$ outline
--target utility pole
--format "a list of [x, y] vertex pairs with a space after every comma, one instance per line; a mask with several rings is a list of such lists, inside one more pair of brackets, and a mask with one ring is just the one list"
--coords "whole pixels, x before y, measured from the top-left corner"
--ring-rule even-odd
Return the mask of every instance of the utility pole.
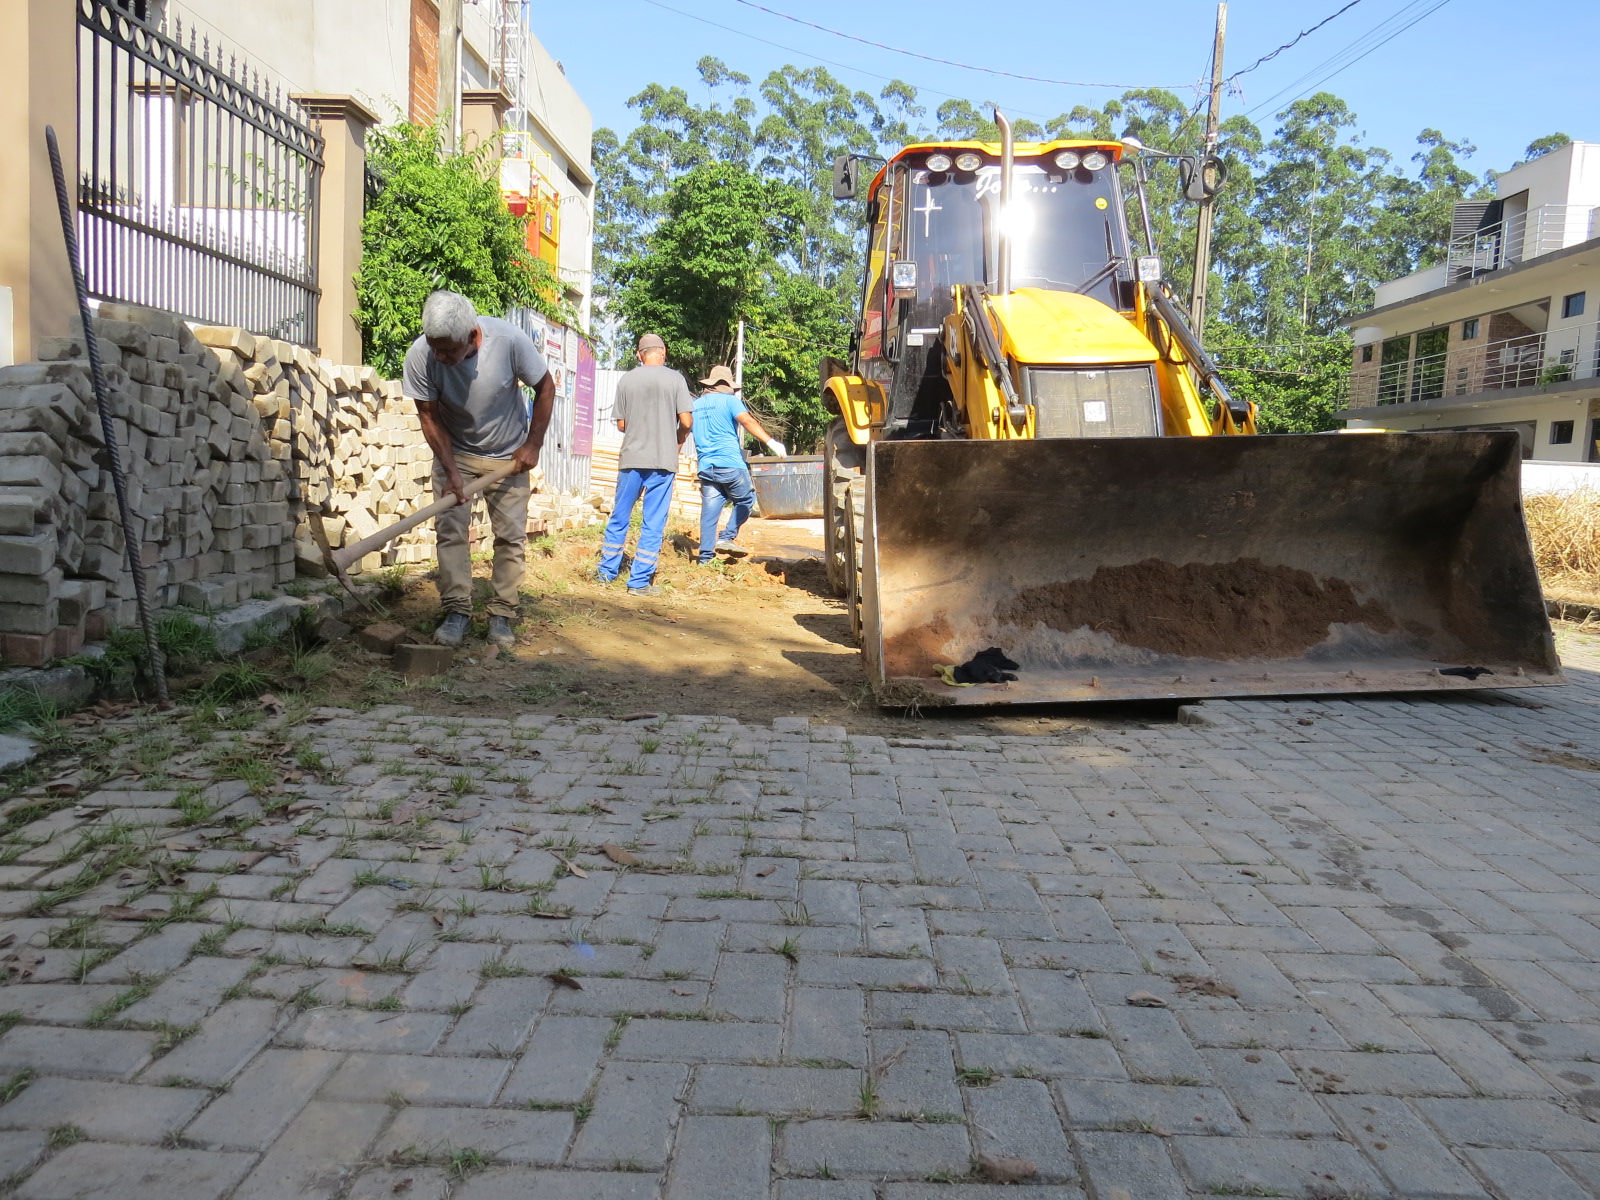
[[1216, 154], [1219, 138], [1220, 114], [1223, 86], [1223, 69], [1227, 3], [1218, 3], [1211, 80], [1209, 108], [1199, 181], [1203, 195], [1199, 202], [1191, 308], [1191, 316], [1196, 334], [1204, 339], [1205, 320], [1215, 200], [1206, 186], [1205, 172], [1207, 163]]
[[736, 389], [742, 388], [742, 379], [744, 360], [745, 320], [740, 319], [738, 323], [735, 362], [735, 385]]
[[453, 153], [457, 147], [460, 118], [459, 55], [462, 18], [462, 0], [439, 0], [439, 31], [437, 61], [438, 66], [437, 109], [448, 116], [444, 130], [446, 151]]

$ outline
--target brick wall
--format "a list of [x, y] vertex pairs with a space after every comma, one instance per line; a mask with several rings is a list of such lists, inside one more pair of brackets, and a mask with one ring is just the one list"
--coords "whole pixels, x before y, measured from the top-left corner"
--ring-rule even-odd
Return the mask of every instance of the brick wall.
[[431, 122], [437, 114], [439, 27], [438, 10], [433, 0], [411, 0], [409, 67], [409, 120], [420, 123]]

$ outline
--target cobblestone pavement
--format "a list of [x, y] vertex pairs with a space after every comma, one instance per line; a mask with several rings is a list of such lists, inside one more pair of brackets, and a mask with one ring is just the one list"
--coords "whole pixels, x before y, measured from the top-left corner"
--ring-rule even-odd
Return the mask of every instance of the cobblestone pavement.
[[[1600, 1196], [1600, 849], [1595, 828], [1600, 676], [1576, 669], [1568, 689], [1424, 699], [1206, 704], [1211, 724], [898, 743], [789, 718], [769, 729], [693, 715], [642, 721], [420, 718], [403, 709], [323, 710], [218, 734], [93, 794], [63, 799], [38, 788], [0, 810], [30, 818], [2, 855], [0, 1169], [20, 1197], [552, 1200], [975, 1200], [976, 1196], [1164, 1200], [1195, 1196], [1572, 1198]], [[1002, 1192], [986, 1180], [1006, 1156], [1030, 1161], [1029, 1191]]]

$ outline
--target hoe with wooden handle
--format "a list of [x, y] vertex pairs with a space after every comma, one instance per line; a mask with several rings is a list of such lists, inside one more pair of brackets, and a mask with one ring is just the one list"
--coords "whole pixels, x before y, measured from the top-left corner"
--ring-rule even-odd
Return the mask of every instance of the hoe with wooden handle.
[[[365, 538], [337, 550], [329, 548], [318, 516], [312, 516], [311, 525], [313, 535], [322, 551], [326, 563], [343, 585], [354, 594], [347, 568], [406, 532], [456, 506], [458, 502], [454, 495], [447, 495]], [[463, 489], [468, 502], [475, 495], [513, 474], [517, 469], [514, 463], [509, 462], [470, 482]]]

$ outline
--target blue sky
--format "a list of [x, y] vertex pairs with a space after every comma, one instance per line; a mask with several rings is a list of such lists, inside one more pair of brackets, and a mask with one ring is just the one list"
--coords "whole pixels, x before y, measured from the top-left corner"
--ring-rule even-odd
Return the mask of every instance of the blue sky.
[[[1600, 4], [1569, 0], [1359, 0], [1350, 10], [1237, 82], [1243, 93], [1226, 97], [1225, 115], [1267, 106], [1251, 117], [1266, 128], [1276, 110], [1346, 61], [1315, 68], [1342, 51], [1351, 58], [1394, 32], [1392, 37], [1321, 85], [1350, 103], [1366, 139], [1408, 161], [1416, 134], [1427, 125], [1480, 147], [1468, 164], [1478, 172], [1511, 165], [1531, 139], [1559, 130], [1579, 140], [1600, 138], [1593, 83], [1595, 46], [1600, 44]], [[529, 10], [535, 33], [566, 70], [600, 125], [626, 131], [636, 122], [625, 101], [651, 81], [684, 86], [696, 100], [706, 98], [693, 66], [701, 55], [714, 55], [756, 80], [785, 61], [808, 66], [822, 58], [845, 84], [876, 92], [890, 76], [921, 87], [931, 112], [945, 93], [1000, 103], [1014, 114], [1053, 116], [1080, 103], [1099, 104], [1122, 89], [1071, 87], [1004, 78], [919, 60], [831, 36], [731, 0], [596, 0], [558, 5], [536, 0]], [[928, 0], [870, 5], [856, 0], [759, 0], [766, 7], [894, 46], [956, 61], [1050, 79], [1173, 87], [1190, 100], [1207, 70], [1215, 11], [1214, 0], [1120, 0], [1093, 4], [1040, 0]], [[1348, 3], [1344, 0], [1231, 0], [1225, 72], [1236, 72]], [[973, 33], [978, 22], [1001, 32], [988, 39]]]

